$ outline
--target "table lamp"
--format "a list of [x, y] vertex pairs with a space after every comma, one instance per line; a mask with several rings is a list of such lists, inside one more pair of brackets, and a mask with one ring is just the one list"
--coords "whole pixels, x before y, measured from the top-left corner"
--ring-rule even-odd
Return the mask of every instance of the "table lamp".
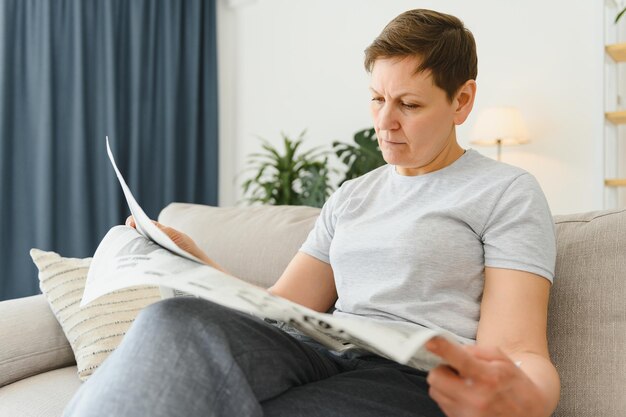
[[520, 112], [517, 108], [509, 107], [494, 107], [483, 110], [479, 115], [471, 135], [472, 141], [469, 143], [486, 146], [497, 145], [497, 160], [501, 161], [501, 149], [502, 145], [511, 145], [529, 143], [528, 133]]

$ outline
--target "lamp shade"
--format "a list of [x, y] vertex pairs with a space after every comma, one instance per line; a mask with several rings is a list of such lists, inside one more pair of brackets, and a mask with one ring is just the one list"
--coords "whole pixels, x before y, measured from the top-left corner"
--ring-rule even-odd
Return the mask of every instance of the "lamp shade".
[[471, 135], [471, 143], [481, 145], [494, 145], [498, 144], [505, 145], [521, 144], [529, 142], [528, 133], [527, 129], [520, 112], [517, 108], [509, 107], [494, 107], [483, 110], [479, 115]]

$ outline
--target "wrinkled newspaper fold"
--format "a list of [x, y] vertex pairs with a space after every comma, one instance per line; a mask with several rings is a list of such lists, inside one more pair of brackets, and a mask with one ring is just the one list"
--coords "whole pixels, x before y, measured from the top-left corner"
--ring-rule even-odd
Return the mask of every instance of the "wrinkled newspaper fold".
[[88, 274], [86, 286], [81, 304], [82, 307], [103, 295], [126, 287], [150, 285], [162, 288], [162, 296], [171, 296], [173, 290], [180, 291], [262, 318], [266, 318], [284, 322], [335, 351], [342, 351], [352, 348], [360, 348], [419, 369], [428, 370], [440, 363], [440, 359], [425, 349], [424, 344], [435, 335], [455, 340], [450, 334], [425, 328], [418, 328], [414, 331], [399, 329], [385, 323], [365, 318], [338, 317], [328, 314], [320, 313], [269, 293], [265, 290], [210, 267], [180, 248], [152, 222], [136, 202], [115, 163], [107, 138], [107, 151], [136, 223], [136, 229], [125, 226], [115, 226], [106, 235], [95, 252]]

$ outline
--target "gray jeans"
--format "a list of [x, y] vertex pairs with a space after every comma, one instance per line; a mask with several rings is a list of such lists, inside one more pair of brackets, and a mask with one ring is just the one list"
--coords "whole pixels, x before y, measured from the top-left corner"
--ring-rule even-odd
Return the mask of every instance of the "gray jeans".
[[65, 411], [65, 416], [137, 416], [222, 416], [226, 417], [297, 416], [325, 417], [340, 416], [378, 417], [403, 416], [440, 417], [444, 415], [427, 394], [426, 374], [375, 355], [364, 353], [337, 354], [305, 336], [286, 332], [266, 322], [201, 299], [181, 297], [159, 302], [148, 307], [139, 315], [118, 348], [77, 392]]

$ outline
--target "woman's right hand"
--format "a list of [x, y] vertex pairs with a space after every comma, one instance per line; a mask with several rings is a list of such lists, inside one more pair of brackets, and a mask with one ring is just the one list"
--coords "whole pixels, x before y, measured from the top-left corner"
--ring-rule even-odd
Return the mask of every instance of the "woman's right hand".
[[[222, 268], [206, 255], [198, 246], [193, 239], [184, 233], [170, 227], [163, 225], [156, 221], [152, 220], [152, 222], [170, 238], [178, 247], [194, 256], [209, 265], [223, 272], [225, 272]], [[136, 224], [132, 215], [126, 219], [125, 225], [136, 229]]]

